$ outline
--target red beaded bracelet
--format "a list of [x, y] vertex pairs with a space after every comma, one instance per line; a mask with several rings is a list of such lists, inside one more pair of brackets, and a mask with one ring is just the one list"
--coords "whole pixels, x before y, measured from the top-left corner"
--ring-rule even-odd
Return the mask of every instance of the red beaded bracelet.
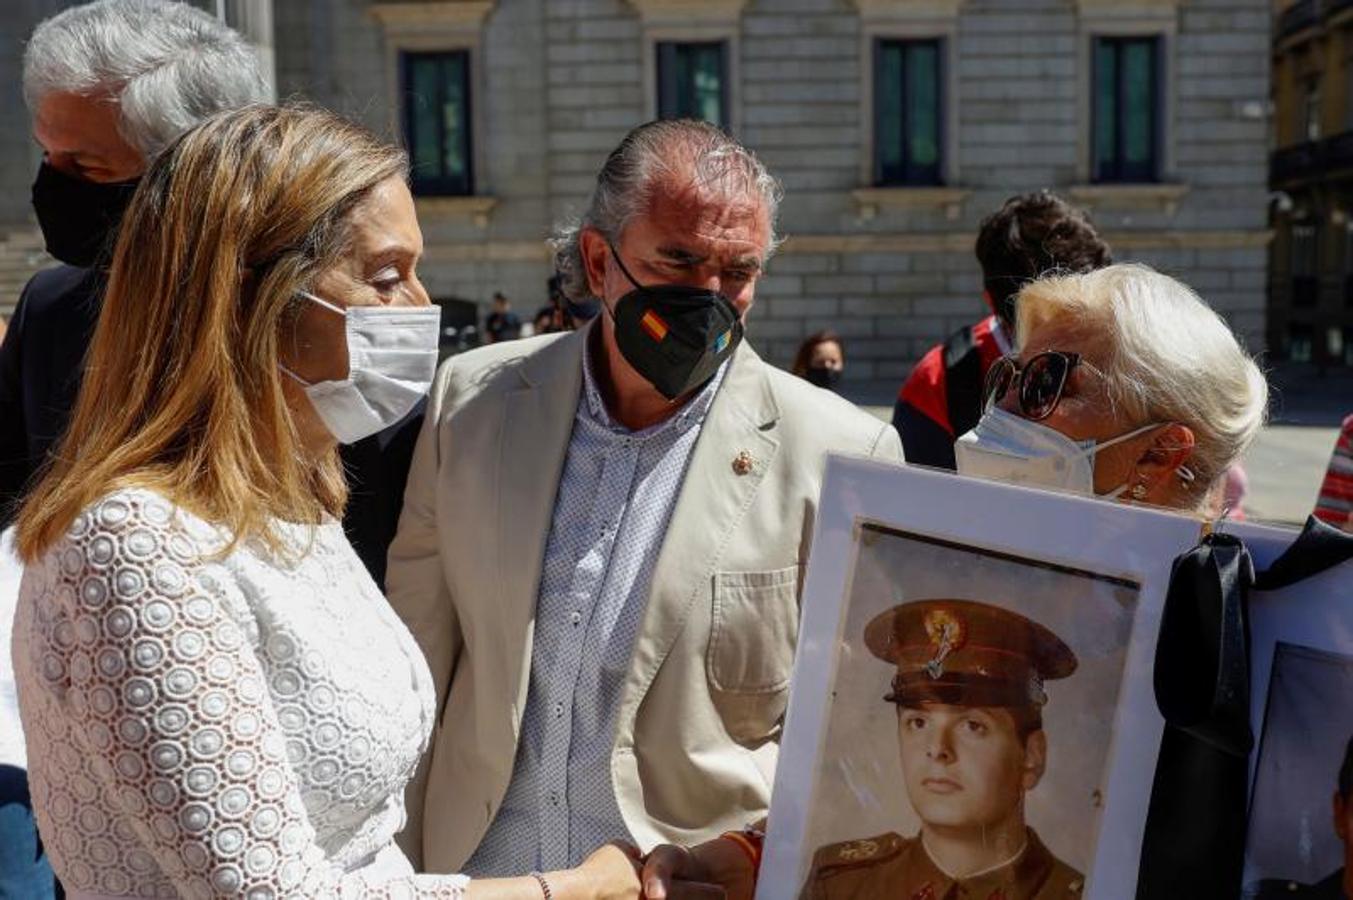
[[762, 854], [761, 837], [758, 833], [749, 831], [730, 831], [722, 833], [720, 837], [731, 841], [739, 847], [748, 858], [752, 866], [754, 884], [759, 868]]

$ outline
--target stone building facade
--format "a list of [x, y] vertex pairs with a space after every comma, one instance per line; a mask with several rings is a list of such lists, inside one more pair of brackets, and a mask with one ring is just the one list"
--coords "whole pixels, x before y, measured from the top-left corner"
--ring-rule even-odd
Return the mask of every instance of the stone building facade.
[[1270, 346], [1282, 356], [1323, 368], [1353, 367], [1353, 5], [1353, 0], [1280, 0], [1273, 45], [1275, 147], [1271, 164], [1275, 237], [1272, 256], [1268, 334]]
[[[628, 128], [663, 111], [715, 111], [729, 129], [758, 152], [786, 188], [779, 228], [786, 238], [761, 285], [748, 333], [755, 346], [783, 365], [806, 334], [831, 326], [847, 339], [849, 379], [857, 396], [886, 398], [925, 348], [984, 313], [972, 245], [978, 221], [1011, 194], [1047, 186], [1090, 208], [1120, 258], [1147, 262], [1192, 283], [1256, 349], [1264, 342], [1268, 241], [1267, 172], [1271, 0], [421, 0], [281, 0], [273, 7], [277, 92], [334, 107], [389, 135], [423, 141], [441, 174], [417, 200], [428, 249], [420, 273], [435, 297], [483, 305], [500, 289], [526, 314], [545, 301], [550, 259], [545, 240], [553, 223], [579, 212], [605, 154]], [[442, 86], [433, 101], [412, 88], [422, 72]]]

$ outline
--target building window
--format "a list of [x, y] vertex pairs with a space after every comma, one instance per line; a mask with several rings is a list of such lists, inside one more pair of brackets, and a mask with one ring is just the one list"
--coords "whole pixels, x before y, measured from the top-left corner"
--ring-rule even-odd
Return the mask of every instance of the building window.
[[1317, 141], [1322, 137], [1321, 116], [1321, 93], [1319, 81], [1313, 79], [1306, 84], [1301, 107], [1302, 121], [1302, 139], [1309, 142]]
[[1160, 46], [1159, 37], [1098, 37], [1094, 43], [1093, 171], [1096, 182], [1118, 183], [1151, 182], [1159, 180], [1162, 122], [1161, 109], [1162, 103]]
[[1288, 359], [1294, 362], [1311, 362], [1313, 354], [1313, 330], [1310, 324], [1294, 322], [1288, 324], [1287, 343], [1287, 353]]
[[1343, 247], [1342, 272], [1344, 291], [1344, 302], [1346, 307], [1353, 308], [1353, 222], [1349, 222], [1342, 228]]
[[1344, 88], [1345, 104], [1343, 127], [1344, 131], [1353, 130], [1353, 57], [1345, 57], [1344, 72], [1345, 84]]
[[1292, 302], [1294, 306], [1305, 308], [1313, 307], [1317, 304], [1319, 264], [1318, 255], [1319, 229], [1315, 223], [1293, 224], [1291, 232], [1291, 254]]
[[876, 185], [937, 185], [942, 183], [943, 164], [942, 67], [941, 57], [942, 39], [904, 40], [880, 39], [875, 44], [874, 65], [874, 180]]
[[701, 119], [725, 129], [729, 127], [728, 43], [724, 41], [692, 42], [661, 41], [656, 44], [658, 100], [658, 118], [690, 118]]
[[471, 195], [473, 188], [469, 50], [445, 52], [406, 52], [401, 54], [403, 85], [404, 136], [410, 157], [412, 190], [415, 195]]

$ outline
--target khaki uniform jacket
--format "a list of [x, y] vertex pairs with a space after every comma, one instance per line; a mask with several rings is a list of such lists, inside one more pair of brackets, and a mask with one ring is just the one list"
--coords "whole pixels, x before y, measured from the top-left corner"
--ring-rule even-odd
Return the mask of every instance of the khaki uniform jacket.
[[[766, 814], [797, 636], [800, 591], [826, 455], [833, 452], [902, 460], [897, 431], [834, 395], [767, 365], [744, 343], [735, 353], [697, 441], [657, 560], [616, 723], [610, 776], [625, 823], [639, 844], [699, 842]], [[418, 868], [434, 872], [458, 871], [476, 849], [503, 800], [510, 780], [528, 691], [534, 618], [545, 547], [579, 396], [587, 330], [496, 345], [449, 359], [440, 369], [414, 456], [399, 530], [390, 552], [386, 592], [426, 654], [438, 694], [439, 716], [432, 747], [408, 791], [409, 825], [399, 840]]]
[[919, 836], [908, 839], [891, 832], [878, 837], [829, 845], [817, 850], [800, 900], [1078, 900], [1083, 890], [1083, 876], [1048, 851], [1032, 829], [1028, 829], [1028, 842], [1023, 853], [1012, 863], [967, 879], [954, 880], [936, 866], [925, 849]]

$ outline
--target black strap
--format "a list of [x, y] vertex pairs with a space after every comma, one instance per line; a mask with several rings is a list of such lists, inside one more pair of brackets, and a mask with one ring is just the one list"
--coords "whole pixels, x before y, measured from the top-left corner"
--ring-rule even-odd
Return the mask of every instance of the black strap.
[[1353, 558], [1353, 536], [1311, 516], [1298, 537], [1276, 561], [1256, 579], [1255, 588], [1259, 590], [1272, 590], [1287, 587], [1347, 561]]
[[1150, 802], [1140, 862], [1137, 900], [1185, 896], [1197, 900], [1232, 900], [1240, 894], [1244, 856], [1249, 754], [1254, 744], [1249, 722], [1249, 689], [1247, 600], [1255, 575], [1247, 549], [1235, 536], [1214, 533], [1174, 562], [1157, 649], [1154, 683], [1158, 705], [1166, 720]]
[[947, 410], [949, 421], [955, 438], [974, 428], [981, 416], [983, 378], [981, 364], [980, 351], [974, 337], [974, 326], [966, 326], [950, 336], [943, 344], [942, 355], [945, 371]]
[[1174, 562], [1158, 641], [1154, 677], [1155, 694], [1160, 711], [1168, 723], [1230, 754], [1247, 757], [1253, 746], [1250, 718], [1247, 617], [1248, 591], [1255, 581], [1253, 563], [1241, 540], [1229, 534], [1212, 534]]

